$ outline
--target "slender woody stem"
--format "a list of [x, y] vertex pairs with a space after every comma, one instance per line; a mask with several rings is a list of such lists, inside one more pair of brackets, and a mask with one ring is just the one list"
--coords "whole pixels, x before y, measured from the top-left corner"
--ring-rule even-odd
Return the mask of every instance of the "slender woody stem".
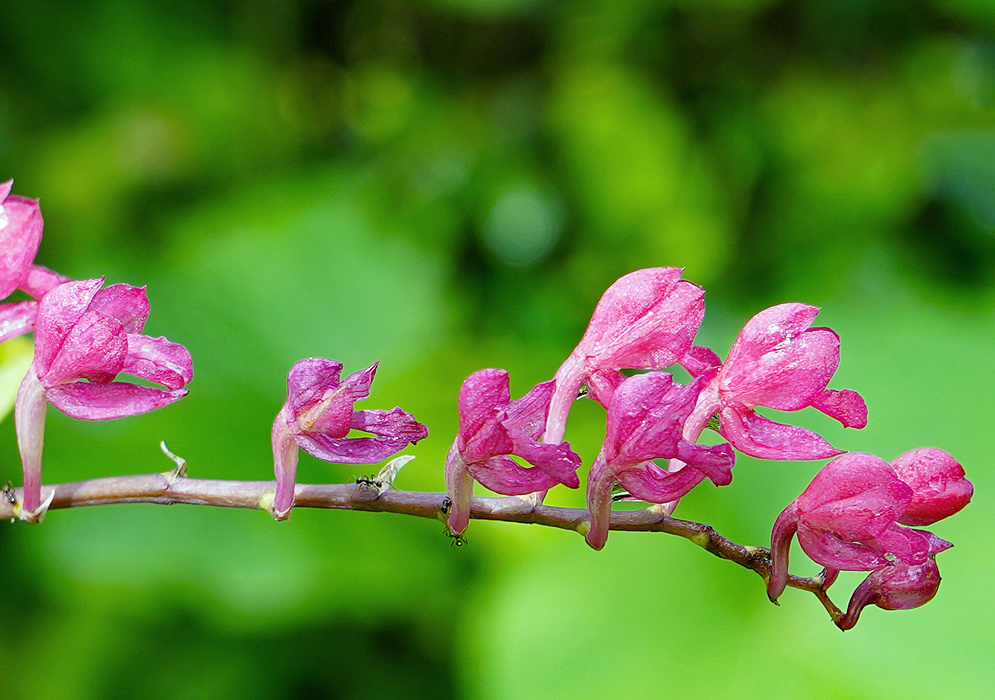
[[[186, 504], [267, 510], [275, 494], [275, 481], [234, 481], [187, 478], [183, 463], [177, 469], [163, 473], [112, 477], [49, 485], [44, 488], [56, 491], [49, 509], [55, 509], [123, 503]], [[444, 520], [449, 507], [447, 494], [394, 490], [379, 481], [361, 477], [355, 484], [296, 484], [294, 506], [394, 513]], [[710, 525], [672, 518], [650, 508], [641, 510], [611, 512], [610, 530], [663, 532], [685, 538], [720, 558], [729, 560], [755, 572], [766, 582], [771, 574], [770, 549], [740, 545], [720, 535]], [[586, 533], [590, 517], [587, 510], [541, 505], [520, 497], [473, 497], [470, 515], [475, 519], [535, 524]], [[790, 575], [786, 585], [816, 594], [835, 623], [843, 613], [829, 600], [822, 577], [801, 577]], [[23, 502], [22, 489], [4, 488], [0, 498], [0, 519], [16, 518], [16, 507]]]

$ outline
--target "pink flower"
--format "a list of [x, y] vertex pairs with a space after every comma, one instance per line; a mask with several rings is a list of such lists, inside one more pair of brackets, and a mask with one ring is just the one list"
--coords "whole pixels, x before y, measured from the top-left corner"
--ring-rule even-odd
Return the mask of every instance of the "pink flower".
[[922, 532], [929, 540], [929, 555], [922, 564], [913, 565], [897, 560], [872, 571], [854, 591], [845, 614], [837, 623], [840, 629], [845, 631], [854, 627], [864, 607], [871, 604], [886, 610], [900, 610], [916, 608], [928, 602], [935, 596], [940, 582], [940, 578], [934, 555], [950, 547], [949, 543], [927, 532]]
[[751, 456], [769, 459], [816, 459], [829, 457], [842, 453], [817, 434], [803, 428], [776, 423], [756, 413], [755, 407], [762, 406], [784, 411], [794, 411], [811, 406], [838, 420], [846, 427], [865, 427], [867, 411], [863, 400], [856, 392], [826, 388], [839, 363], [839, 337], [828, 328], [809, 328], [819, 309], [805, 304], [787, 303], [768, 308], [749, 320], [735, 341], [724, 364], [707, 348], [695, 347], [681, 361], [692, 375], [704, 377], [709, 383], [702, 393], [690, 424], [701, 427], [713, 415], [718, 414], [720, 433], [737, 449]]
[[13, 180], [0, 183], [0, 299], [7, 297], [17, 288], [28, 274], [39, 246], [42, 234], [43, 222], [38, 201], [10, 194]]
[[[8, 297], [15, 289], [20, 288], [38, 299], [52, 287], [68, 279], [33, 264], [42, 235], [43, 223], [38, 201], [10, 194], [12, 181], [0, 183], [0, 299]], [[0, 342], [30, 331], [33, 327], [37, 313], [37, 301], [22, 301], [0, 305]]]
[[973, 494], [973, 485], [965, 478], [962, 466], [949, 454], [936, 448], [924, 447], [904, 453], [890, 463], [898, 477], [913, 489], [913, 499], [898, 522], [905, 525], [920, 526], [932, 524], [959, 511], [970, 501]]
[[[16, 431], [24, 470], [24, 496], [20, 518], [37, 522], [49, 505], [41, 502], [41, 465], [45, 414], [48, 403], [72, 417], [87, 420], [103, 420], [144, 413], [171, 403], [186, 395], [184, 387], [192, 378], [192, 363], [187, 349], [161, 337], [155, 338], [140, 334], [149, 313], [149, 305], [144, 289], [118, 283], [102, 290], [103, 278], [64, 283], [47, 293], [39, 303], [35, 328], [35, 354], [32, 364], [19, 389], [15, 406]], [[164, 390], [114, 380], [122, 372], [165, 386]]]
[[[397, 407], [390, 410], [353, 410], [354, 402], [368, 397], [378, 363], [340, 380], [342, 364], [333, 360], [318, 358], [307, 358], [296, 363], [289, 371], [287, 400], [273, 423], [272, 440], [277, 485], [275, 498], [270, 510], [277, 520], [288, 518], [293, 505], [299, 448], [324, 461], [347, 464], [367, 464], [379, 462], [428, 436], [428, 429], [410, 414]], [[375, 437], [346, 437], [352, 429], [372, 433]]]
[[544, 441], [554, 444], [562, 440], [570, 407], [582, 385], [596, 372], [611, 374], [623, 369], [662, 369], [674, 364], [687, 353], [704, 315], [704, 292], [700, 287], [681, 279], [682, 270], [678, 268], [650, 268], [629, 273], [618, 280], [604, 293], [596, 307], [588, 327], [580, 342], [555, 375], [556, 386], [546, 423]]
[[[666, 503], [682, 497], [707, 476], [718, 486], [731, 483], [734, 454], [730, 445], [706, 446], [696, 445], [682, 438], [683, 427], [695, 404], [702, 383], [700, 379], [685, 387], [674, 382], [666, 372], [650, 372], [629, 377], [613, 393], [608, 408], [606, 438], [589, 474], [587, 497], [592, 524], [585, 538], [592, 548], [601, 549], [607, 540], [611, 510], [611, 489], [616, 481], [640, 500], [655, 503]], [[652, 460], [678, 458], [688, 466], [672, 474], [658, 466]]]
[[[509, 374], [503, 369], [484, 369], [474, 373], [463, 382], [458, 398], [459, 430], [446, 462], [446, 481], [452, 508], [448, 521], [450, 531], [456, 535], [464, 532], [469, 522], [473, 485], [475, 480], [496, 493], [507, 495], [522, 495], [546, 490], [559, 483], [575, 488], [580, 486], [576, 471], [582, 461], [570, 448], [568, 443], [542, 443], [538, 441], [545, 426], [551, 398], [555, 390], [555, 379], [538, 384], [523, 397], [514, 401], [510, 399]], [[534, 466], [522, 467], [509, 456], [516, 455]]]
[[829, 569], [860, 571], [877, 569], [895, 558], [913, 566], [924, 563], [929, 547], [929, 540], [917, 531], [901, 527], [897, 524], [913, 498], [913, 491], [883, 459], [866, 453], [848, 453], [829, 462], [816, 476], [806, 489], [776, 518], [771, 541], [772, 570], [767, 593], [772, 601], [778, 598], [787, 583], [790, 542], [796, 533], [801, 547], [811, 559]]

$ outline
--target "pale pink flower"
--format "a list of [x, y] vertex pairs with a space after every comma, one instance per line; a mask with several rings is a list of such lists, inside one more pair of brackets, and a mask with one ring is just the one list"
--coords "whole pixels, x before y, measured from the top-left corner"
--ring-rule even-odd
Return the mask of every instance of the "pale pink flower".
[[[307, 358], [296, 363], [288, 373], [286, 402], [274, 421], [272, 432], [276, 494], [270, 511], [279, 521], [288, 518], [293, 505], [299, 448], [324, 461], [347, 464], [368, 464], [380, 462], [428, 435], [428, 429], [399, 407], [389, 410], [354, 410], [354, 402], [368, 397], [378, 363], [341, 379], [342, 364], [333, 360], [318, 358]], [[375, 437], [346, 437], [352, 429], [372, 433]]]
[[829, 569], [858, 571], [876, 569], [897, 558], [911, 565], [924, 563], [930, 542], [918, 531], [900, 527], [897, 523], [912, 500], [913, 490], [897, 476], [891, 466], [878, 456], [859, 452], [842, 455], [829, 462], [816, 476], [805, 490], [775, 520], [771, 544], [772, 569], [767, 594], [774, 601], [783, 591], [787, 581], [790, 544], [796, 532], [801, 547], [811, 559]]
[[[38, 306], [34, 337], [35, 353], [32, 364], [19, 389], [15, 406], [16, 431], [24, 469], [24, 494], [20, 517], [25, 520], [39, 520], [48, 506], [42, 503], [40, 492], [45, 413], [49, 403], [73, 418], [88, 420], [104, 420], [143, 413], [174, 402], [188, 393], [184, 386], [192, 379], [192, 363], [187, 349], [164, 338], [140, 335], [150, 309], [144, 289], [118, 283], [102, 290], [103, 278], [63, 283], [43, 296]], [[126, 373], [165, 386], [161, 389], [114, 380], [119, 373]]]

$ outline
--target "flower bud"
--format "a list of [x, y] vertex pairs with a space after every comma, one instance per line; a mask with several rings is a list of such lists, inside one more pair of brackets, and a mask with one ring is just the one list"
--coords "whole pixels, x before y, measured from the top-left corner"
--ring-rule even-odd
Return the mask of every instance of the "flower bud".
[[972, 499], [973, 485], [966, 478], [962, 466], [949, 454], [936, 448], [924, 447], [906, 452], [895, 459], [891, 464], [899, 478], [913, 489], [913, 498], [898, 522], [905, 525], [919, 526], [930, 525], [961, 510]]
[[930, 557], [922, 565], [910, 566], [899, 560], [871, 572], [857, 588], [852, 596], [846, 613], [837, 623], [841, 630], [851, 629], [856, 623], [863, 608], [871, 603], [885, 610], [900, 610], [916, 608], [926, 603], [934, 597], [938, 589], [940, 578], [934, 558]]

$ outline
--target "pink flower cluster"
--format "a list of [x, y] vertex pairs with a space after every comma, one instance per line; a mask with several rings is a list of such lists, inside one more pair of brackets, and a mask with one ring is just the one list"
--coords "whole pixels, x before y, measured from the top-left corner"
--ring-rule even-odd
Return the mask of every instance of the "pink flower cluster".
[[[890, 463], [870, 454], [844, 453], [811, 430], [774, 421], [758, 412], [759, 406], [784, 412], [813, 407], [849, 427], [863, 428], [868, 420], [864, 400], [854, 391], [827, 388], [841, 360], [839, 338], [832, 330], [812, 326], [819, 309], [795, 302], [763, 309], [744, 325], [724, 362], [710, 349], [692, 344], [704, 317], [704, 290], [684, 279], [676, 267], [638, 270], [619, 279], [602, 295], [583, 338], [551, 378], [512, 401], [507, 371], [482, 369], [465, 380], [458, 397], [459, 427], [445, 465], [450, 533], [460, 537], [469, 524], [475, 482], [506, 496], [528, 496], [537, 507], [553, 486], [579, 487], [581, 459], [563, 439], [572, 403], [585, 394], [606, 409], [605, 439], [587, 474], [585, 539], [595, 550], [606, 546], [615, 495], [656, 504], [657, 512], [670, 515], [681, 498], [706, 479], [719, 487], [731, 483], [736, 450], [754, 457], [777, 460], [832, 459], [774, 524], [768, 595], [775, 601], [788, 582], [788, 553], [795, 535], [803, 551], [823, 567], [827, 587], [841, 570], [870, 571], [837, 624], [848, 630], [869, 603], [888, 609], [912, 608], [933, 598], [940, 580], [934, 556], [951, 545], [918, 528], [958, 512], [974, 493], [955, 458], [935, 448], [914, 449]], [[103, 287], [103, 279], [73, 280], [34, 264], [44, 226], [38, 202], [11, 194], [11, 181], [0, 184], [0, 301], [18, 293], [21, 299], [0, 304], [0, 342], [33, 331], [35, 355], [15, 399], [15, 423], [25, 479], [19, 517], [37, 523], [44, 515], [55, 493], [44, 494], [41, 479], [45, 416], [49, 405], [76, 419], [103, 420], [139, 414], [173, 403], [185, 395], [194, 370], [186, 347], [142, 332], [150, 311], [145, 289], [124, 284]], [[341, 363], [312, 357], [295, 363], [288, 375], [286, 400], [272, 426], [275, 483], [270, 512], [279, 520], [288, 518], [294, 504], [299, 449], [328, 462], [351, 464], [377, 463], [428, 436], [428, 429], [402, 408], [357, 410], [354, 403], [369, 397], [377, 363], [343, 378]], [[681, 385], [665, 370], [680, 364], [693, 379]], [[727, 441], [716, 445], [698, 442], [707, 426]], [[152, 387], [119, 380], [124, 373], [159, 386]]]
[[898, 457], [890, 465], [879, 457], [864, 453], [849, 453], [833, 459], [818, 473], [806, 490], [777, 517], [772, 534], [772, 569], [767, 594], [775, 601], [787, 584], [790, 543], [796, 534], [802, 549], [811, 559], [825, 567], [824, 575], [830, 585], [841, 570], [872, 572], [853, 594], [846, 614], [836, 623], [844, 630], [854, 627], [863, 607], [872, 603], [886, 609], [905, 609], [920, 606], [934, 597], [940, 581], [934, 556], [952, 545], [929, 532], [904, 526], [930, 525], [961, 510], [970, 500], [974, 491], [960, 464], [947, 453], [935, 448], [917, 448]]
[[[54, 490], [44, 498], [41, 479], [45, 418], [49, 404], [73, 418], [88, 420], [103, 420], [145, 413], [185, 397], [193, 373], [191, 356], [183, 345], [141, 334], [150, 309], [145, 289], [120, 283], [103, 288], [103, 278], [75, 281], [33, 263], [42, 237], [43, 222], [38, 201], [10, 194], [12, 180], [0, 184], [0, 300], [20, 291], [29, 299], [0, 304], [0, 341], [34, 331], [34, 358], [17, 394], [14, 412], [25, 483], [18, 517], [27, 522], [40, 522], [50, 505]], [[311, 358], [295, 364], [288, 378], [288, 399], [273, 425], [273, 443], [276, 490], [271, 511], [279, 520], [288, 517], [293, 503], [298, 446], [323, 460], [350, 464], [379, 462], [427, 435], [427, 428], [401, 409], [354, 411], [353, 403], [368, 396], [377, 365], [340, 380], [341, 364], [330, 360]], [[161, 389], [118, 380], [123, 373], [160, 385]], [[376, 437], [346, 437], [352, 429], [371, 433]]]
[[[788, 412], [813, 407], [848, 427], [863, 428], [867, 422], [866, 404], [857, 392], [827, 388], [840, 362], [840, 338], [829, 328], [812, 327], [818, 308], [800, 303], [781, 304], [759, 312], [744, 325], [723, 362], [712, 350], [692, 344], [704, 316], [704, 292], [671, 267], [634, 271], [615, 282], [603, 295], [580, 342], [550, 380], [538, 385], [521, 399], [510, 401], [507, 372], [492, 369], [479, 371], [466, 380], [459, 394], [459, 432], [447, 459], [446, 477], [452, 507], [447, 524], [454, 535], [461, 535], [469, 523], [473, 481], [505, 496], [534, 493], [536, 502], [556, 483], [577, 488], [580, 459], [563, 440], [571, 404], [584, 393], [607, 409], [605, 439], [587, 474], [587, 502], [590, 518], [585, 540], [596, 550], [604, 547], [610, 529], [613, 492], [620, 487], [627, 498], [655, 504], [670, 515], [681, 497], [707, 478], [719, 487], [731, 483], [735, 449], [753, 457], [776, 460], [809, 460], [835, 457], [775, 525], [770, 596], [776, 600], [787, 580], [787, 546], [796, 531], [806, 553], [826, 567], [830, 583], [841, 569], [872, 571], [856, 593], [841, 626], [852, 626], [862, 607], [871, 601], [882, 607], [913, 607], [931, 598], [939, 579], [932, 556], [949, 545], [929, 533], [899, 526], [928, 524], [959, 510], [971, 497], [971, 486], [959, 465], [947, 454], [929, 447], [911, 451], [890, 465], [872, 455], [846, 454], [809, 429], [773, 421], [757, 412], [758, 406]], [[716, 445], [697, 444], [703, 430], [710, 426], [728, 442]], [[680, 364], [694, 380], [682, 386], [665, 369]]]

